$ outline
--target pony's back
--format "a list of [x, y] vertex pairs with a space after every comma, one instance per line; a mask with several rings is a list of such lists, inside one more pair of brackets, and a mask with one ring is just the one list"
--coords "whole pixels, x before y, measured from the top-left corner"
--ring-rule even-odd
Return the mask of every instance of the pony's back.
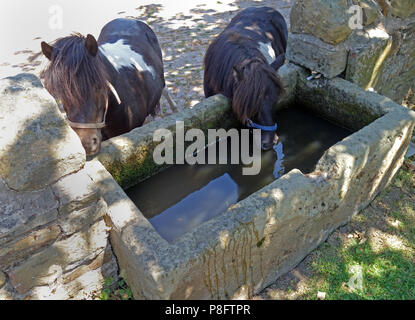
[[234, 80], [232, 74], [232, 68], [247, 59], [254, 59], [260, 54], [257, 44], [261, 42], [265, 43], [270, 41], [268, 34], [271, 34], [273, 38], [271, 42], [275, 52], [278, 55], [285, 53], [287, 45], [288, 33], [287, 25], [282, 15], [274, 9], [267, 7], [251, 7], [244, 10], [235, 16], [230, 23], [224, 30], [212, 43], [207, 50], [204, 61], [205, 68], [204, 83], [205, 96], [208, 97], [220, 93], [231, 99], [233, 98], [233, 90]]
[[[285, 20], [281, 13], [274, 9], [269, 7], [249, 7], [238, 14], [233, 18], [231, 22], [228, 26], [229, 29], [235, 28], [240, 30], [251, 26], [253, 22], [258, 23], [258, 25], [261, 30], [265, 30], [273, 35], [275, 40], [281, 42], [284, 51], [286, 50], [288, 38], [288, 28]], [[252, 30], [246, 29], [248, 33], [256, 33], [257, 31], [253, 29]]]

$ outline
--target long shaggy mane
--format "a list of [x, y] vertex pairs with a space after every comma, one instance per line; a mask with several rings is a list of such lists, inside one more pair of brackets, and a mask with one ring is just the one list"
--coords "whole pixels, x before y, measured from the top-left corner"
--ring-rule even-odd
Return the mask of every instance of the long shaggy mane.
[[[209, 88], [217, 88], [213, 91], [221, 92], [231, 100], [233, 110], [240, 121], [244, 124], [247, 117], [250, 118], [259, 113], [261, 109], [267, 88], [271, 85], [275, 87], [281, 94], [283, 90], [282, 84], [275, 72], [264, 59], [253, 41], [249, 41], [242, 35], [230, 30], [222, 33], [210, 46], [206, 54], [204, 63], [205, 67], [205, 82]], [[243, 72], [244, 76], [242, 80], [236, 82], [233, 72], [233, 67], [237, 66], [242, 64], [246, 65]]]
[[51, 60], [46, 69], [42, 72], [41, 77], [44, 83], [45, 88], [57, 99], [61, 100], [61, 102], [69, 106], [80, 107], [87, 101], [91, 94], [93, 88], [105, 88], [109, 77], [107, 73], [100, 53], [94, 58], [85, 47], [85, 37], [80, 34], [76, 33], [70, 36], [58, 39], [52, 44], [54, 48]]

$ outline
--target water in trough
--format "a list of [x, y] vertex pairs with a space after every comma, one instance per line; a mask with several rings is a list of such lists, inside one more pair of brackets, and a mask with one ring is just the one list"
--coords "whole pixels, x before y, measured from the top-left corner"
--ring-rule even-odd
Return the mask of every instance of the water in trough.
[[253, 176], [246, 176], [242, 175], [243, 164], [237, 165], [230, 164], [226, 165], [175, 165], [127, 190], [127, 194], [164, 239], [171, 242], [205, 222], [226, 210], [232, 205], [242, 200], [296, 167], [304, 173], [312, 172], [317, 162], [326, 150], [349, 135], [351, 131], [338, 126], [314, 115], [300, 106], [293, 106], [278, 112], [277, 117], [279, 143], [270, 151], [262, 153], [260, 174]]

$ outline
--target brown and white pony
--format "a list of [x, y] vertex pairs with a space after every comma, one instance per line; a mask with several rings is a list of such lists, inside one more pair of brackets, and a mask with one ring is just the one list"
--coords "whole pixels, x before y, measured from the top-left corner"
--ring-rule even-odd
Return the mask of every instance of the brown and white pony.
[[204, 84], [204, 89], [206, 97], [221, 93], [230, 99], [234, 113], [241, 122], [249, 127], [261, 129], [262, 133], [261, 141], [263, 150], [270, 150], [277, 140], [276, 132], [277, 126], [274, 118], [273, 107], [278, 101], [283, 88], [276, 74], [277, 70], [284, 64], [287, 44], [288, 32], [286, 23], [282, 15], [277, 11], [268, 7], [251, 7], [244, 10], [234, 17], [228, 26], [213, 42], [208, 48], [204, 62], [205, 67]]
[[86, 37], [76, 34], [56, 40], [52, 45], [42, 42], [42, 52], [50, 60], [50, 64], [42, 73], [41, 77], [47, 90], [61, 103], [66, 113], [68, 123], [78, 135], [88, 155], [99, 153], [101, 141], [120, 135], [142, 125], [149, 114], [154, 114], [159, 103], [160, 98], [163, 92], [168, 96], [165, 86], [164, 71], [161, 50], [156, 36], [149, 26], [140, 21], [132, 19], [116, 19], [104, 26], [99, 37], [98, 42], [91, 34]]

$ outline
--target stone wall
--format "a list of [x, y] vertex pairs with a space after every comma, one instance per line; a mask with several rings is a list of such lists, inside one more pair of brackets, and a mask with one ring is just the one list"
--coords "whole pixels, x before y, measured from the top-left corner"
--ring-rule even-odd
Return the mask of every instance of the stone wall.
[[105, 278], [117, 275], [117, 266], [108, 241], [108, 229], [103, 218], [107, 211], [107, 205], [84, 167], [86, 156], [79, 139], [65, 122], [55, 102], [35, 76], [27, 74], [0, 80], [0, 299], [77, 299], [90, 298], [101, 289]]
[[[328, 78], [333, 78], [339, 75], [357, 84], [365, 90], [373, 90], [392, 99], [399, 104], [403, 103], [410, 93], [415, 91], [415, 1], [409, 0], [296, 0], [293, 6], [291, 14], [291, 32], [287, 55], [290, 61], [301, 65], [311, 70], [321, 73]], [[354, 5], [361, 7], [362, 20], [356, 19], [358, 11], [349, 10]], [[352, 22], [362, 22], [360, 28]]]

